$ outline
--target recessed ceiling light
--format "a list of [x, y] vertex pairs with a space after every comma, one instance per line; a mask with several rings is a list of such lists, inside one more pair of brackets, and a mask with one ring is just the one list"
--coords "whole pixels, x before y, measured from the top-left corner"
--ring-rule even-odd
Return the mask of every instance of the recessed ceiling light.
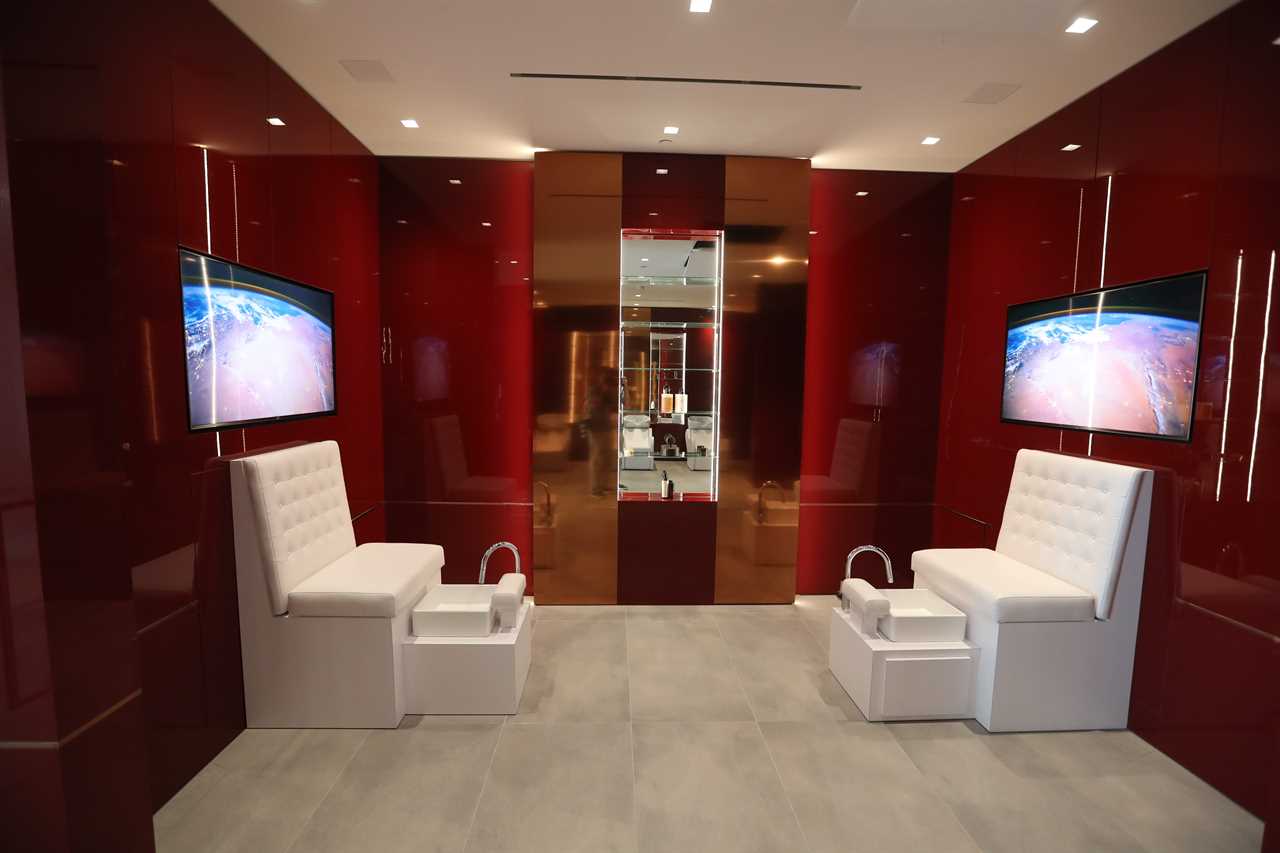
[[762, 274], [752, 274], [751, 278], [756, 279], [762, 278]]
[[770, 258], [769, 261], [772, 264], [776, 266], [781, 266], [786, 264], [788, 260], [785, 256], [779, 255], [775, 255]]
[[492, 223], [488, 221], [482, 221], [481, 224], [484, 227], [491, 227]]
[[403, 225], [407, 224], [407, 220], [402, 219], [398, 219], [397, 218], [396, 223], [400, 225]]
[[449, 184], [454, 185], [459, 185], [463, 182], [459, 179], [455, 178], [450, 178], [452, 179], [448, 179]]
[[1097, 20], [1085, 17], [1078, 17], [1066, 28], [1065, 32], [1075, 34], [1081, 34], [1087, 32], [1097, 24]]
[[511, 264], [513, 265], [518, 264], [518, 261], [516, 260], [511, 260], [510, 263]]
[[909, 232], [901, 232], [900, 237], [904, 238], [908, 238], [912, 236], [913, 235]]
[[854, 194], [858, 197], [865, 197], [870, 195], [869, 191], [858, 191]]
[[690, 0], [690, 4], [689, 11], [695, 13], [709, 13], [712, 5], [712, 0]]
[[921, 141], [921, 145], [934, 145], [940, 142], [940, 138], [933, 136], [925, 136]]
[[657, 175], [667, 175], [669, 172], [669, 170], [665, 168], [657, 168], [655, 171]]
[[669, 136], [673, 136], [678, 134], [681, 129], [677, 126], [665, 126], [663, 129], [663, 133]]
[[1272, 43], [1274, 45], [1280, 46], [1280, 37], [1275, 38]]
[[267, 118], [267, 124], [274, 126], [285, 126], [284, 120], [276, 116], [272, 116]]
[[419, 127], [419, 124], [416, 119], [410, 118], [401, 119], [401, 123], [403, 127], [411, 129], [415, 129]]
[[641, 261], [644, 262], [648, 262], [649, 260], [649, 258], [641, 258]]
[[1075, 151], [1083, 147], [1079, 144], [1071, 143], [1063, 146], [1061, 150], [1067, 152]]
[[651, 216], [657, 216], [660, 214], [657, 212], [649, 212], [648, 215]]
[[728, 297], [733, 298], [737, 296], [737, 294], [735, 293], [730, 293], [729, 292]]
[[809, 232], [808, 232], [810, 236], [815, 236], [819, 233], [818, 232], [817, 230], [809, 230]]

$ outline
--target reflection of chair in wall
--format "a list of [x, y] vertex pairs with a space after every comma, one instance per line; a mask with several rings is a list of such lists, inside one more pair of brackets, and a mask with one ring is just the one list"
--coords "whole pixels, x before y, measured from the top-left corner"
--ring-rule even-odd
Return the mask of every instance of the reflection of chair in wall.
[[470, 474], [459, 418], [455, 413], [433, 418], [428, 421], [446, 496], [451, 499], [469, 499], [474, 500], [495, 499], [499, 500], [506, 499], [515, 483], [511, 478], [487, 476], [474, 476]]
[[622, 426], [622, 445], [621, 466], [623, 470], [654, 470], [655, 464], [653, 457], [654, 439], [648, 415], [624, 415]]
[[571, 441], [571, 431], [569, 426], [567, 413], [543, 413], [536, 416], [533, 438], [533, 455], [532, 466], [534, 471], [562, 471], [567, 468]]
[[[685, 441], [688, 470], [708, 471], [712, 469], [713, 459], [712, 455], [714, 444], [713, 419], [709, 416], [690, 415], [688, 419]], [[705, 454], [698, 454], [699, 446], [707, 448]]]
[[439, 545], [373, 542], [356, 547], [337, 442], [328, 441], [245, 457], [231, 462], [237, 582], [247, 725], [251, 727], [396, 727], [404, 706], [400, 646], [408, 638], [411, 609], [425, 593], [439, 583], [444, 557]]
[[868, 494], [878, 472], [880, 432], [880, 424], [853, 418], [843, 418], [839, 423], [833, 447], [830, 474], [803, 474], [796, 484], [797, 495], [803, 494], [806, 501], [832, 497], [847, 499], [854, 496]]
[[968, 615], [967, 640], [981, 649], [975, 691], [976, 718], [991, 731], [1106, 729], [1126, 727], [1151, 501], [1152, 475], [1148, 470], [1026, 449], [1018, 453], [996, 548], [933, 549], [915, 552], [912, 559], [916, 587], [929, 589]]

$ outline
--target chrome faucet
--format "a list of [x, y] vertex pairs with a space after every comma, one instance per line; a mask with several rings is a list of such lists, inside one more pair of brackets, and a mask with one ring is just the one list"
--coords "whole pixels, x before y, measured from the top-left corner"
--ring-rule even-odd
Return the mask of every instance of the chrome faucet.
[[763, 496], [764, 490], [770, 486], [777, 488], [782, 495], [784, 502], [786, 497], [786, 491], [777, 481], [769, 480], [761, 484], [757, 493], [757, 522], [764, 524], [766, 512], [764, 500]]
[[552, 491], [550, 485], [544, 481], [536, 481], [533, 485], [536, 487], [541, 486], [544, 490], [546, 494], [546, 517], [548, 525], [552, 523], [552, 515], [553, 511], [552, 502]]
[[490, 546], [482, 556], [479, 579], [479, 584], [484, 584], [486, 574], [487, 564], [491, 556], [497, 551], [501, 549], [506, 549], [512, 552], [515, 562], [515, 570], [517, 574], [521, 573], [521, 565], [519, 552], [516, 546], [507, 541], [500, 541]]
[[892, 584], [894, 579], [891, 560], [888, 554], [882, 549], [874, 545], [869, 544], [856, 547], [848, 553], [846, 560], [844, 577], [848, 580], [851, 576], [852, 564], [855, 557], [861, 553], [869, 551], [878, 554], [881, 558], [884, 564], [887, 576], [888, 583]]

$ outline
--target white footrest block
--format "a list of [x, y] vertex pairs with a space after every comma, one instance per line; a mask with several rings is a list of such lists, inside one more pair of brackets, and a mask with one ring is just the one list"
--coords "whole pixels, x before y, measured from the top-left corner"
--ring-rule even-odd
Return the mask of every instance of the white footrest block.
[[928, 719], [964, 719], [974, 717], [973, 688], [979, 649], [963, 640], [944, 642], [893, 642], [878, 634], [873, 637], [859, 630], [857, 616], [833, 607], [830, 625], [829, 669], [869, 721]]
[[402, 661], [405, 690], [405, 714], [514, 714], [517, 710], [530, 667], [535, 606], [530, 600], [521, 606], [514, 628], [497, 630], [483, 637], [410, 637], [404, 642]]

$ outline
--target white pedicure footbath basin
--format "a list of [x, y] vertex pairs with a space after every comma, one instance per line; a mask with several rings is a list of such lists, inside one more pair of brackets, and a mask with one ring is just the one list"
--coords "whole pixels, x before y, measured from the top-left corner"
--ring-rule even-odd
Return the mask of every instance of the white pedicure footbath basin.
[[928, 589], [885, 589], [877, 591], [889, 601], [889, 613], [878, 618], [878, 631], [887, 640], [900, 643], [944, 642], [962, 641], [965, 635], [966, 617], [963, 613]]
[[[830, 626], [829, 669], [868, 720], [957, 719], [973, 717], [973, 680], [979, 649], [964, 640], [967, 616], [930, 591], [922, 589], [874, 589], [865, 580], [846, 578], [840, 589], [841, 607], [833, 607]], [[887, 556], [881, 553], [891, 576]]]
[[[531, 663], [534, 602], [524, 600], [525, 578], [520, 572], [520, 555], [514, 546], [505, 542], [494, 545], [483, 556], [479, 584], [441, 584], [434, 586], [412, 610], [412, 633], [402, 645], [400, 663], [404, 672], [406, 714], [515, 714]], [[515, 558], [515, 571], [502, 576], [497, 584], [485, 584], [485, 567], [490, 556], [501, 547], [511, 550]]]
[[412, 614], [412, 632], [417, 637], [485, 637], [491, 633], [496, 617], [492, 604], [493, 594], [499, 587], [495, 584], [441, 584], [434, 587], [414, 608]]

